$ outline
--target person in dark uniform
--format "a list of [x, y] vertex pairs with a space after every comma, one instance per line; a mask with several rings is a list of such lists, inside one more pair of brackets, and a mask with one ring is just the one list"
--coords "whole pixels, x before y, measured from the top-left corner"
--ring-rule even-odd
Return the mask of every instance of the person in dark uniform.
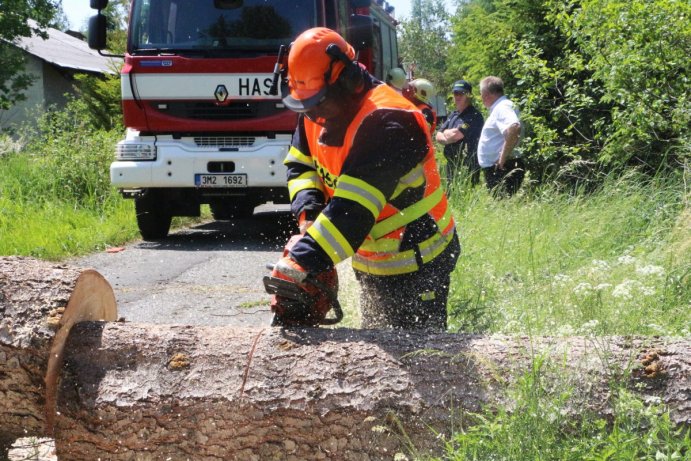
[[292, 211], [298, 220], [303, 235], [275, 265], [273, 275], [301, 284], [309, 273], [316, 276], [352, 256], [352, 266], [361, 287], [360, 303], [363, 328], [427, 328], [445, 330], [447, 320], [446, 306], [451, 274], [459, 257], [460, 246], [450, 208], [438, 172], [432, 140], [422, 113], [410, 102], [390, 87], [373, 78], [355, 59], [354, 49], [336, 31], [320, 27], [306, 30], [292, 43], [288, 57], [287, 82], [283, 89], [283, 103], [300, 114], [291, 147], [285, 160]]
[[471, 178], [471, 182], [474, 186], [480, 182], [480, 168], [477, 157], [477, 148], [484, 121], [482, 114], [475, 108], [472, 102], [472, 85], [464, 80], [459, 80], [454, 83], [452, 90], [456, 109], [440, 127], [435, 139], [444, 146], [444, 153], [447, 163], [446, 167], [447, 187], [451, 188], [454, 183], [455, 177], [461, 167], [467, 168]]

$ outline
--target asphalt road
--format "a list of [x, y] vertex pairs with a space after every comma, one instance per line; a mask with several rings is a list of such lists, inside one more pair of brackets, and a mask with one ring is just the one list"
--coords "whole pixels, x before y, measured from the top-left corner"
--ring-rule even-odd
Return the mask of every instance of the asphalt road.
[[114, 253], [102, 252], [70, 261], [71, 264], [95, 269], [107, 279], [114, 290], [118, 307], [118, 315], [128, 321], [142, 323], [250, 326], [270, 325], [271, 319], [269, 307], [270, 296], [265, 293], [261, 279], [269, 273], [265, 266], [280, 259], [284, 244], [297, 229], [286, 205], [264, 205], [257, 208], [252, 218], [229, 221], [217, 221], [171, 232], [168, 238], [159, 242], [137, 241]]

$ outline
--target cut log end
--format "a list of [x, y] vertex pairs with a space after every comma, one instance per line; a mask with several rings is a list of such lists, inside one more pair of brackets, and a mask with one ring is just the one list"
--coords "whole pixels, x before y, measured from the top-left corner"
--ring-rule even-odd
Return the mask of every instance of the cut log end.
[[46, 433], [52, 435], [54, 427], [57, 387], [57, 383], [64, 358], [64, 349], [67, 338], [72, 328], [76, 323], [84, 321], [117, 321], [117, 308], [114, 293], [111, 286], [99, 272], [89, 269], [82, 272], [76, 282], [75, 287], [59, 324], [59, 329], [53, 340], [50, 352], [45, 379], [46, 389], [46, 403], [45, 407]]
[[[0, 459], [7, 445], [19, 437], [31, 437], [45, 435], [46, 416], [54, 414], [55, 391], [66, 339], [73, 324], [85, 320], [115, 320], [117, 316], [115, 298], [112, 287], [97, 271], [29, 258], [12, 256], [0, 258]], [[46, 414], [46, 404], [53, 409]]]

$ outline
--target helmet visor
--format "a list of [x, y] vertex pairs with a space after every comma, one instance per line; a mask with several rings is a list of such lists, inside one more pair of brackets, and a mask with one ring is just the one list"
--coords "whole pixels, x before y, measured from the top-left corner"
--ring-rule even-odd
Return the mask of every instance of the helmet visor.
[[283, 88], [282, 95], [282, 100], [286, 107], [294, 112], [303, 113], [312, 109], [319, 105], [325, 98], [328, 90], [328, 86], [324, 86], [318, 90], [307, 90], [297, 91], [289, 89], [287, 85]]

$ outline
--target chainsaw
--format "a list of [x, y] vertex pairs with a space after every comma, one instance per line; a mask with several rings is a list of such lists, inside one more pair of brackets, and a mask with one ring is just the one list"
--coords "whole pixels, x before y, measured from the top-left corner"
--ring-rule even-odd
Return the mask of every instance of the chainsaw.
[[[343, 319], [343, 312], [337, 297], [338, 283], [337, 271], [333, 269], [315, 275], [309, 274], [304, 281], [300, 283], [273, 276], [264, 276], [263, 281], [266, 292], [272, 295], [271, 309], [274, 314], [272, 326], [304, 326], [335, 325]], [[300, 239], [302, 235], [295, 235], [289, 241], [284, 249], [283, 255], [286, 256], [296, 241]], [[330, 310], [334, 311], [332, 317], [326, 317]], [[273, 271], [273, 265], [269, 264], [266, 268]]]

